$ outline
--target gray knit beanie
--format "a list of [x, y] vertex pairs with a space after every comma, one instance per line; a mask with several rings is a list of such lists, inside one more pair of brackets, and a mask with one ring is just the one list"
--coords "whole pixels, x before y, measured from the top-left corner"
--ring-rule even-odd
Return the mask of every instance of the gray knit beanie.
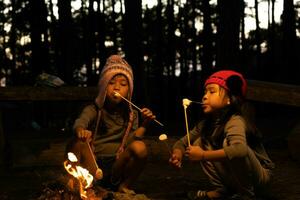
[[132, 97], [133, 89], [133, 74], [131, 66], [119, 55], [111, 55], [106, 61], [106, 63], [101, 72], [98, 84], [99, 90], [98, 96], [96, 97], [95, 101], [96, 105], [100, 108], [102, 108], [104, 104], [106, 96], [106, 92], [107, 86], [109, 82], [115, 75], [120, 74], [124, 75], [128, 80], [129, 84], [129, 89], [128, 96], [126, 97], [130, 102]]

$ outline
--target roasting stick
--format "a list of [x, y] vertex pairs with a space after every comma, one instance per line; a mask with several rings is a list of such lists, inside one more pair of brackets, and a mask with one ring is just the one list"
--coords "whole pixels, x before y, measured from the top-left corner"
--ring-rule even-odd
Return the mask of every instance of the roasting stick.
[[95, 165], [97, 169], [96, 170], [96, 174], [95, 172], [96, 176], [96, 179], [102, 179], [103, 175], [103, 173], [101, 169], [99, 168], [94, 155], [90, 145], [88, 141], [86, 141], [88, 147], [91, 155], [93, 159]]
[[189, 130], [187, 117], [187, 113], [186, 110], [188, 106], [192, 103], [203, 104], [202, 102], [192, 101], [186, 98], [185, 97], [182, 101], [184, 109], [185, 118], [186, 130], [187, 134], [188, 144], [190, 147], [190, 143]]
[[[122, 97], [121, 98], [126, 101], [141, 112], [141, 109], [133, 103], [132, 102], [128, 100], [120, 94], [118, 92], [114, 92], [114, 95], [118, 97]], [[161, 126], [164, 126], [162, 123], [155, 119], [153, 120]]]
[[183, 103], [185, 118], [186, 132], [187, 135], [188, 145], [191, 146], [190, 142], [189, 131], [188, 123], [187, 118], [187, 111], [186, 113], [187, 106], [188, 105], [184, 104], [184, 100], [183, 99]]
[[191, 103], [201, 104], [201, 105], [204, 103], [196, 101], [192, 101], [186, 98], [184, 98], [183, 101], [183, 105], [186, 105], [187, 108]]
[[[166, 134], [162, 134], [159, 136], [159, 140], [165, 143], [166, 146], [168, 150], [170, 158], [171, 156], [172, 158], [172, 154], [173, 154], [169, 145], [167, 142], [167, 140], [168, 138]], [[182, 167], [181, 163], [179, 167], [180, 167], [180, 172], [182, 176], [183, 177], [184, 177], [183, 170], [182, 172], [181, 165]]]
[[98, 168], [99, 168], [95, 158], [92, 150], [88, 141], [86, 141], [88, 147], [91, 155], [93, 159], [94, 163], [98, 170]]
[[172, 153], [171, 150], [166, 140], [168, 139], [166, 134], [162, 134], [159, 136], [159, 140], [164, 142], [167, 147], [168, 151], [171, 157]]

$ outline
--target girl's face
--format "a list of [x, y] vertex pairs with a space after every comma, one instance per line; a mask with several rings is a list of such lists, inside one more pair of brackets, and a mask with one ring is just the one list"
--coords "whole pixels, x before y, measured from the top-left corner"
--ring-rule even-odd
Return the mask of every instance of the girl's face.
[[208, 84], [205, 88], [204, 95], [202, 99], [202, 104], [203, 102], [202, 109], [203, 107], [203, 112], [207, 114], [208, 113], [213, 113], [218, 110], [222, 108], [223, 108], [229, 104], [230, 104], [230, 100], [225, 89], [221, 87], [217, 84]]
[[128, 96], [129, 88], [129, 84], [127, 79], [124, 75], [120, 74], [118, 74], [114, 76], [109, 82], [106, 90], [107, 92], [106, 96], [110, 103], [117, 104], [121, 102], [123, 98], [115, 96], [115, 92], [117, 92], [121, 95], [126, 98]]

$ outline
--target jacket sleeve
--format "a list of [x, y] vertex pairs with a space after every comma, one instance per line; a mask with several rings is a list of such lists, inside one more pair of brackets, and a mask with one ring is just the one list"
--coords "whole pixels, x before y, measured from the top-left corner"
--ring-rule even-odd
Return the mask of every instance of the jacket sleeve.
[[225, 131], [224, 129], [225, 134], [224, 145], [223, 143], [224, 150], [228, 158], [228, 159], [239, 158], [247, 156], [248, 150], [246, 138], [246, 127], [244, 119], [240, 116], [232, 116], [225, 126]]
[[85, 129], [89, 129], [94, 121], [96, 120], [97, 115], [97, 111], [94, 105], [89, 105], [85, 107], [79, 116], [75, 121], [74, 126], [73, 124], [73, 129], [75, 132], [76, 128], [81, 127]]

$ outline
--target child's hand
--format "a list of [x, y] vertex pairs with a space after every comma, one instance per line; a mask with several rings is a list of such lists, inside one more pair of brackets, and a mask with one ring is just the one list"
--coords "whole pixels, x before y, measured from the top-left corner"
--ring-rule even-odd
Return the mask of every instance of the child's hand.
[[143, 119], [142, 127], [143, 125], [144, 127], [148, 125], [150, 121], [154, 120], [156, 117], [152, 112], [150, 109], [146, 108], [142, 108], [140, 111]]
[[190, 146], [188, 147], [187, 147], [185, 152], [185, 156], [189, 157], [190, 160], [195, 161], [201, 161], [203, 159], [204, 151], [200, 146]]
[[177, 150], [175, 149], [169, 160], [169, 163], [177, 168], [181, 168], [182, 164], [182, 154], [180, 150]]
[[77, 133], [77, 137], [80, 139], [89, 141], [91, 140], [92, 132], [88, 130], [82, 128], [78, 128], [76, 132]]

